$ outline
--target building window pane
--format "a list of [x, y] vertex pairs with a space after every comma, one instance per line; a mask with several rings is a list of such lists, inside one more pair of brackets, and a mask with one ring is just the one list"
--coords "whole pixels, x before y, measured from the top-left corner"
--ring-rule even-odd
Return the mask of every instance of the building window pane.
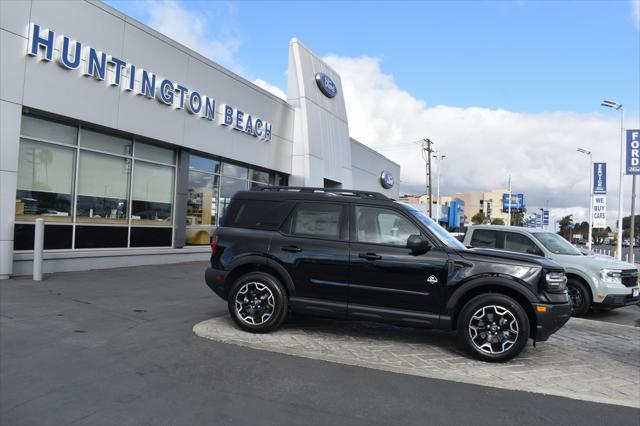
[[81, 152], [79, 168], [76, 221], [84, 223], [127, 223], [128, 199], [128, 191], [131, 160], [123, 158], [90, 152]]
[[124, 226], [85, 226], [76, 226], [75, 243], [75, 248], [114, 248], [127, 247], [128, 227]]
[[153, 161], [169, 164], [175, 164], [175, 151], [171, 149], [148, 144], [136, 141], [135, 148], [135, 157], [148, 160]]
[[250, 175], [249, 180], [257, 182], [259, 182], [267, 184], [269, 183], [269, 174], [270, 173], [261, 171], [255, 170], [250, 170]]
[[231, 177], [234, 177], [243, 179], [247, 179], [248, 169], [245, 167], [240, 166], [226, 163], [223, 163], [223, 175]]
[[122, 155], [131, 155], [132, 141], [129, 139], [101, 133], [86, 129], [82, 129], [81, 132], [80, 143], [81, 147], [93, 149], [107, 152]]
[[167, 247], [171, 246], [172, 240], [172, 228], [135, 227], [131, 227], [130, 247]]
[[221, 218], [223, 218], [226, 210], [231, 200], [235, 193], [239, 191], [248, 189], [247, 185], [248, 183], [247, 181], [223, 177], [221, 181], [220, 210]]
[[287, 175], [279, 174], [274, 174], [274, 185], [277, 186], [287, 186], [288, 184], [288, 177]]
[[265, 187], [269, 185], [266, 183], [253, 182], [249, 182], [250, 188], [251, 189], [259, 188], [261, 187]]
[[16, 202], [16, 220], [33, 220], [39, 216], [46, 216], [47, 221], [54, 221], [71, 222], [71, 209], [73, 181], [73, 173], [75, 166], [75, 150], [57, 145], [25, 140], [21, 140], [19, 150]]
[[215, 173], [220, 173], [220, 167], [221, 163], [219, 161], [211, 159], [198, 156], [191, 154], [189, 157], [189, 168], [194, 169], [212, 172]]
[[187, 209], [186, 220], [187, 224], [186, 235], [186, 243], [189, 245], [204, 245], [209, 244], [211, 235], [217, 222], [217, 212], [219, 177], [218, 175], [191, 170], [189, 173], [189, 184], [187, 196]]
[[[44, 241], [44, 249], [48, 250], [53, 249], [71, 249], [72, 231], [72, 225], [55, 225], [45, 224]], [[35, 225], [31, 224], [15, 224], [14, 229], [14, 250], [33, 250]]]
[[64, 124], [44, 119], [34, 117], [27, 115], [23, 115], [21, 121], [21, 135], [27, 137], [32, 137], [66, 144], [75, 145], [77, 140], [77, 127]]
[[132, 223], [151, 225], [160, 225], [171, 226], [171, 211], [173, 199], [173, 187], [174, 171], [173, 167], [148, 163], [136, 160], [134, 164], [134, 171], [132, 195]]

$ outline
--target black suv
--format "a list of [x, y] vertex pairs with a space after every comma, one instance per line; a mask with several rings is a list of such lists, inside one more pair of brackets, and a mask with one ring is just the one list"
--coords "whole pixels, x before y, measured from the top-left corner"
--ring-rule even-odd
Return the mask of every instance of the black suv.
[[563, 267], [537, 256], [484, 249], [468, 249], [422, 212], [374, 192], [285, 187], [266, 187], [253, 191], [242, 191], [235, 195], [212, 239], [211, 267], [206, 270], [205, 281], [214, 292], [227, 301], [230, 315], [240, 328], [255, 333], [269, 332], [279, 327], [289, 312], [362, 320], [385, 321], [408, 326], [456, 330], [462, 344], [473, 355], [486, 361], [505, 361], [517, 355], [531, 338], [542, 342], [569, 321], [571, 310]]

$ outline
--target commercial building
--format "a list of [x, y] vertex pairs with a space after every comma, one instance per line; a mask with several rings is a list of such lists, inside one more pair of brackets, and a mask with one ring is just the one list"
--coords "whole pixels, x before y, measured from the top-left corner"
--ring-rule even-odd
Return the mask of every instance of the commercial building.
[[340, 76], [298, 40], [292, 39], [289, 45], [288, 90], [286, 101], [99, 1], [40, 1], [0, 2], [0, 278], [32, 272], [34, 219], [45, 218], [45, 272], [89, 269], [207, 259], [210, 234], [219, 223], [235, 191], [269, 185], [286, 185], [373, 190], [397, 198], [400, 166], [350, 137]]

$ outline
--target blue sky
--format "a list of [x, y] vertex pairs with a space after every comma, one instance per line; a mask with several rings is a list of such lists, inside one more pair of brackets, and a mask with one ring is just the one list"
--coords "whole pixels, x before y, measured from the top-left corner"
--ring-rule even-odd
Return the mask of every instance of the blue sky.
[[[355, 57], [365, 55], [380, 58], [383, 71], [393, 76], [398, 86], [431, 105], [477, 106], [523, 112], [566, 111], [585, 112], [598, 110], [602, 98], [612, 98], [624, 103], [628, 112], [638, 113], [640, 106], [640, 33], [634, 22], [632, 2], [627, 0], [610, 1], [428, 2], [180, 2], [180, 7], [206, 18], [207, 36], [233, 44], [233, 62], [237, 70], [250, 80], [259, 78], [286, 89], [287, 44], [291, 37], [298, 37], [321, 56], [331, 55]], [[153, 6], [151, 2], [107, 1], [111, 5], [147, 24]]]

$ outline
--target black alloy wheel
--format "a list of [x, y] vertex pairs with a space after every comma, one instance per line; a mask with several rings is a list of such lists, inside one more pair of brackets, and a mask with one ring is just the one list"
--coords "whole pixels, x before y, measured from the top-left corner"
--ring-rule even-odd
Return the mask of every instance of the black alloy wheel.
[[567, 288], [572, 304], [572, 316], [577, 317], [585, 315], [590, 309], [592, 301], [590, 291], [585, 284], [580, 281], [573, 279], [569, 279], [567, 283]]
[[282, 285], [276, 278], [269, 274], [261, 272], [252, 272], [242, 276], [234, 282], [228, 296], [228, 309], [232, 318], [239, 327], [246, 331], [257, 333], [263, 333], [272, 331], [278, 328], [285, 319], [287, 311], [287, 294]]

